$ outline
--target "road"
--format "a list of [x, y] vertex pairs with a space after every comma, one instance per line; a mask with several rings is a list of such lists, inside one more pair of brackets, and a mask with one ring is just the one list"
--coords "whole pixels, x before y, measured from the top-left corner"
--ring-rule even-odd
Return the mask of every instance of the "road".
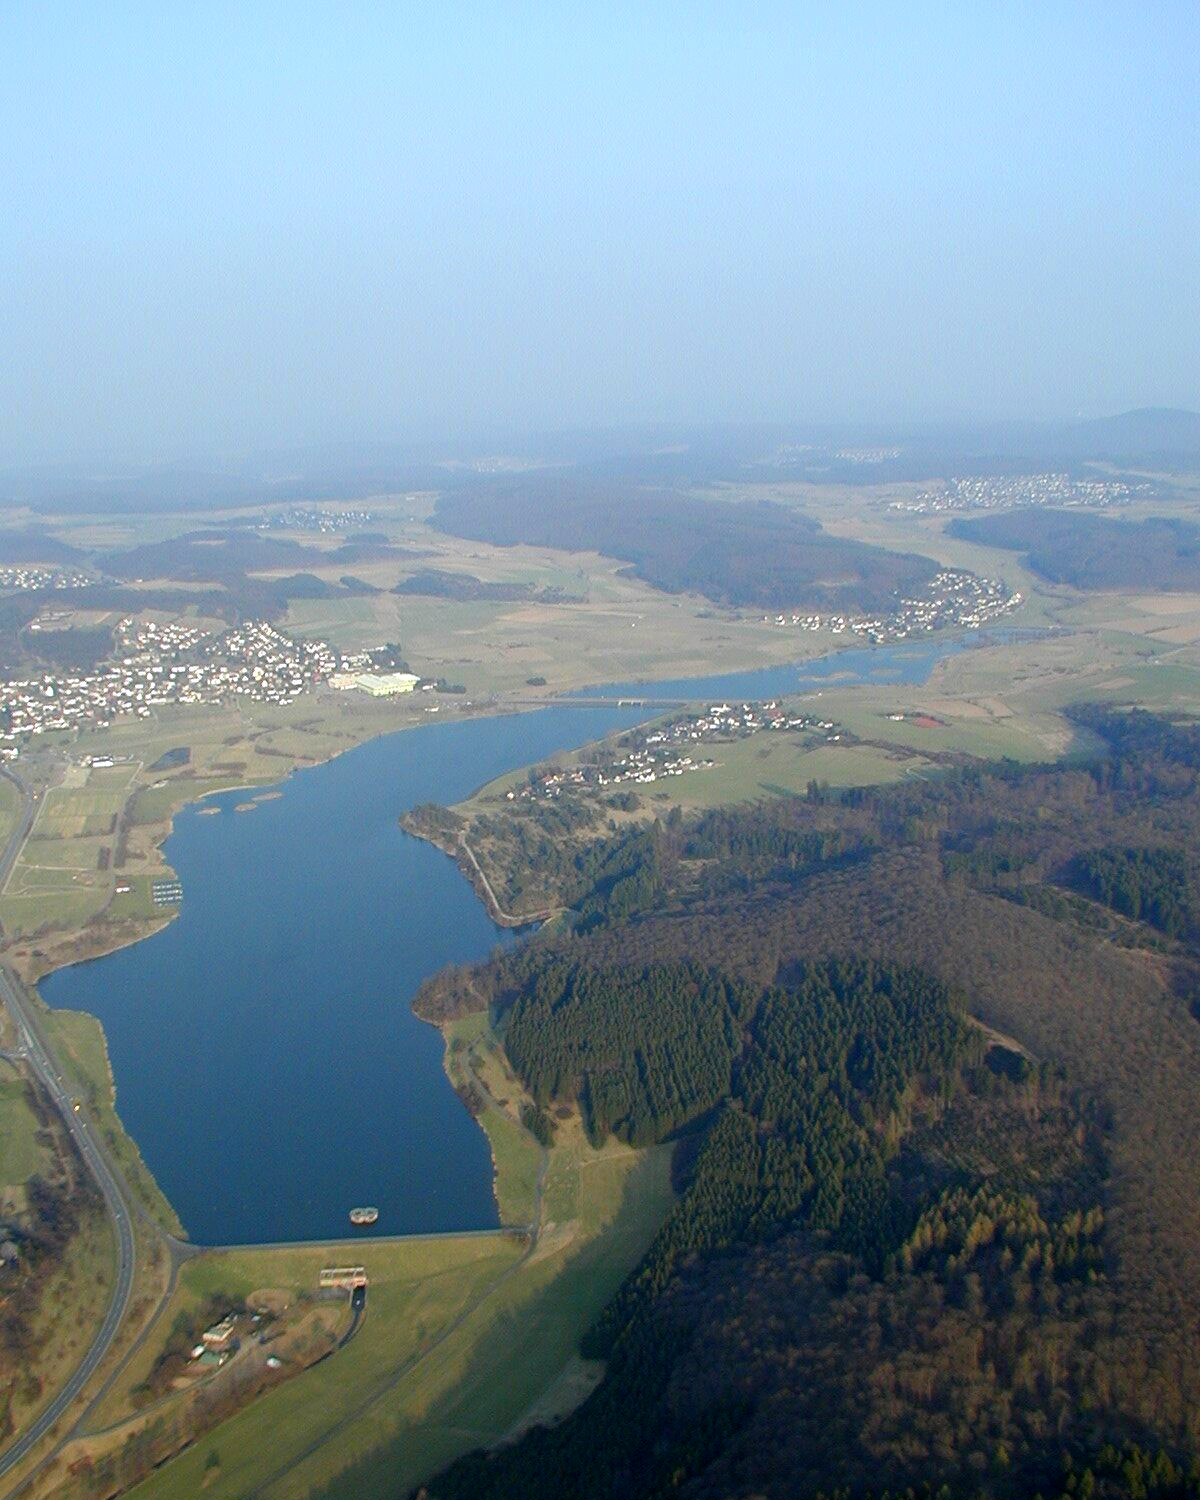
[[[118, 1253], [116, 1282], [106, 1315], [78, 1366], [38, 1416], [0, 1456], [0, 1477], [24, 1459], [65, 1414], [106, 1355], [125, 1316], [131, 1296], [135, 1266], [133, 1214], [126, 1192], [84, 1112], [75, 1113], [71, 1097], [53, 1060], [36, 1014], [15, 975], [0, 963], [0, 998], [8, 1007], [20, 1035], [20, 1053], [29, 1064], [62, 1117], [81, 1158], [98, 1185], [114, 1227]], [[0, 771], [18, 789], [24, 800], [23, 814], [0, 856], [0, 887], [8, 875], [32, 824], [35, 808], [30, 788], [4, 767]]]
[[458, 847], [469, 862], [483, 889], [491, 918], [499, 925], [511, 927], [523, 927], [544, 922], [566, 910], [562, 907], [549, 908], [543, 911], [521, 916], [506, 912], [500, 906], [490, 882], [464, 837], [459, 835]]

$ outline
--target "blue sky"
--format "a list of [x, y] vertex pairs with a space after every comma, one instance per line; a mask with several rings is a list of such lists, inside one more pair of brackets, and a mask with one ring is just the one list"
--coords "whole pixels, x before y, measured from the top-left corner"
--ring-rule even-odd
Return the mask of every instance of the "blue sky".
[[1094, 415], [1138, 404], [1200, 405], [1200, 7], [1193, 3], [681, 5], [76, 5], [0, 3], [0, 334], [0, 460], [225, 452], [314, 441], [404, 440], [623, 422]]

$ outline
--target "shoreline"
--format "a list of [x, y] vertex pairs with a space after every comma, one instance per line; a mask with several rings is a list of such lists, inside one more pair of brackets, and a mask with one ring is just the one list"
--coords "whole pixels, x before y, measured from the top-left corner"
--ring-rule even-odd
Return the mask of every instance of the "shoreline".
[[[81, 926], [74, 929], [52, 929], [43, 934], [36, 932], [8, 940], [0, 950], [27, 984], [34, 987], [47, 976], [74, 965], [93, 961], [153, 936], [177, 917], [179, 908], [165, 912], [159, 917], [129, 916], [111, 924], [104, 919], [113, 899], [111, 891], [105, 905]], [[365, 745], [394, 734], [433, 727], [426, 718], [381, 728], [348, 745], [340, 746], [324, 757], [291, 764], [282, 773], [269, 779], [205, 787], [184, 798], [168, 817], [146, 825], [154, 852], [159, 855], [174, 831], [175, 819], [183, 812], [213, 797], [236, 792], [257, 793], [287, 784], [296, 774], [325, 765]], [[437, 720], [433, 722], [467, 722], [474, 719], [540, 711], [532, 705], [506, 705], [486, 704], [455, 719]], [[47, 963], [24, 962], [16, 949], [28, 949], [28, 959], [33, 960], [33, 949], [43, 943], [53, 944], [57, 938], [63, 943], [81, 943], [83, 949], [70, 954], [46, 954]], [[146, 871], [149, 878], [168, 878], [178, 872], [163, 858], [157, 868]]]
[[[64, 940], [75, 943], [75, 949], [35, 955], [36, 935], [18, 940], [27, 951], [24, 963], [15, 955], [11, 944], [6, 951], [10, 961], [48, 1015], [55, 1013], [36, 988], [44, 978], [63, 969], [102, 958], [157, 934], [178, 915], [179, 907], [158, 917], [124, 919], [120, 926], [92, 919], [74, 934], [63, 933]], [[379, 729], [318, 759], [288, 765], [280, 777], [204, 788], [183, 799], [167, 818], [149, 825], [151, 846], [162, 862], [155, 874], [176, 873], [160, 854], [173, 832], [178, 814], [215, 796], [239, 792], [255, 793], [286, 785], [298, 772], [324, 765], [360, 747], [389, 735], [430, 726], [430, 715]], [[495, 927], [516, 931], [537, 926], [563, 910], [555, 908], [525, 916], [503, 912], [476, 858], [461, 835], [452, 842], [408, 825], [407, 810], [396, 819], [403, 832], [425, 840], [452, 859]], [[437, 717], [438, 723], [511, 716], [564, 706], [555, 695], [545, 702], [489, 700], [451, 718]], [[88, 1016], [99, 1030], [105, 1055], [107, 1078], [96, 1081], [109, 1090], [114, 1120], [140, 1162], [145, 1163], [136, 1141], [121, 1120], [116, 1103], [117, 1091], [102, 1023], [89, 1012], [77, 1012]], [[499, 1214], [498, 1178], [500, 1169], [493, 1141], [481, 1122], [475, 1121], [487, 1140], [493, 1166], [492, 1193]], [[450, 1055], [448, 1034], [441, 1024], [426, 1019], [413, 1010], [418, 1019], [438, 1028], [443, 1043], [442, 1072], [454, 1088], [447, 1065]], [[844, 646], [793, 660], [798, 667], [823, 656], [841, 656]], [[147, 1167], [143, 1168], [177, 1222], [183, 1222]], [[112, 894], [97, 916], [110, 909]], [[504, 1225], [482, 1233], [503, 1232]], [[218, 1250], [226, 1247], [218, 1245], [197, 1248]], [[649, 702], [650, 718], [657, 716]]]
[[[98, 1033], [104, 1060], [104, 1076], [85, 1077], [107, 1097], [113, 1121], [153, 1193], [159, 1196], [179, 1230], [170, 1230], [198, 1251], [218, 1252], [238, 1246], [196, 1243], [150, 1169], [135, 1138], [122, 1121], [117, 1102], [118, 1092], [102, 1021], [89, 1011], [52, 1007], [41, 994], [39, 983], [53, 973], [108, 956], [156, 935], [178, 916], [180, 907], [156, 917], [129, 917], [119, 921], [97, 920], [111, 905], [111, 893], [107, 904], [82, 928], [60, 934], [64, 941], [48, 951], [38, 952], [42, 940], [36, 933], [15, 940], [4, 950], [7, 958], [48, 1019], [60, 1015], [85, 1017]], [[286, 785], [297, 773], [324, 765], [367, 744], [390, 735], [431, 726], [427, 718], [380, 729], [317, 760], [289, 766], [283, 775], [260, 781], [203, 788], [180, 802], [167, 818], [148, 825], [151, 844], [161, 862], [148, 873], [153, 878], [176, 873], [160, 853], [173, 832], [179, 814], [215, 796], [241, 792], [257, 793]], [[522, 1232], [499, 1221], [494, 1228], [421, 1232], [379, 1239], [452, 1239], [465, 1234], [488, 1236]], [[540, 710], [536, 706], [492, 703], [448, 721], [439, 717], [434, 722], [465, 722], [478, 718], [502, 717]], [[492, 1162], [491, 1192], [499, 1220], [500, 1202], [497, 1188], [500, 1166], [490, 1136], [480, 1121], [475, 1122], [487, 1142]], [[418, 1020], [436, 1026], [442, 1037], [441, 1071], [453, 1090], [454, 1085], [448, 1070], [449, 1040], [442, 1028], [413, 1011]], [[507, 923], [494, 919], [482, 890], [460, 864], [460, 870], [496, 926], [527, 926], [527, 922]], [[278, 1242], [285, 1246], [308, 1244], [305, 1240]], [[248, 1244], [242, 1249], [270, 1248]]]

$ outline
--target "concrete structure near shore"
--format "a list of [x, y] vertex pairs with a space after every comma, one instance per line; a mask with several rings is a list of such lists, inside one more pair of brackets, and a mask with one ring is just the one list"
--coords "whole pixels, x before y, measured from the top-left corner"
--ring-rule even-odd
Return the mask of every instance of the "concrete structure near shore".
[[366, 1286], [368, 1280], [364, 1266], [335, 1266], [322, 1268], [319, 1274], [319, 1289], [352, 1289]]

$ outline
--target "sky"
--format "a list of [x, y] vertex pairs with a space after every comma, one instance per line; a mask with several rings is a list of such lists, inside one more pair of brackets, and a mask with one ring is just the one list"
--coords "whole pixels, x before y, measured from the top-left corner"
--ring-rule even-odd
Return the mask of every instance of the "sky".
[[644, 423], [933, 420], [1091, 416], [1146, 405], [1200, 407], [1200, 8], [1194, 0], [901, 3], [476, 4], [66, 3], [0, 3], [0, 462], [174, 458], [326, 443], [448, 441], [478, 435]]

